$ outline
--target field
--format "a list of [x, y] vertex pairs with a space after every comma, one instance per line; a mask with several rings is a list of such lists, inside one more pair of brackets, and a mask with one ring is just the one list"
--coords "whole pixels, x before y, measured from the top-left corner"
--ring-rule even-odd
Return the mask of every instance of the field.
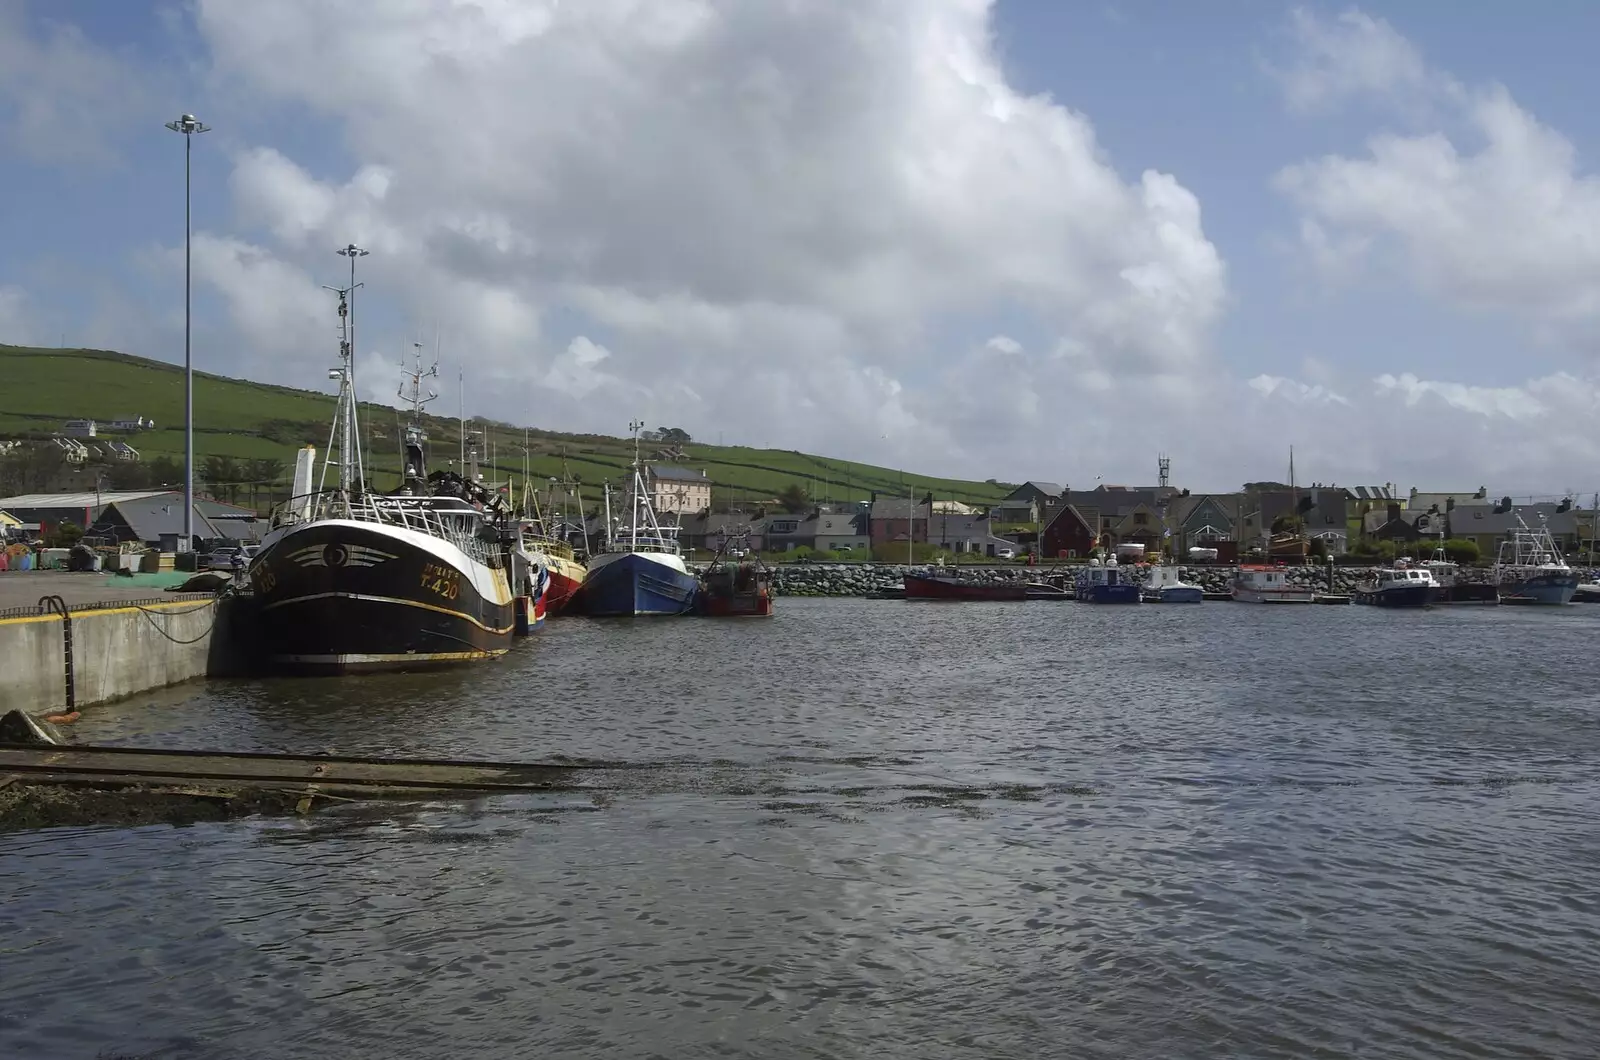
[[[106, 435], [132, 444], [147, 461], [159, 456], [183, 456], [183, 376], [181, 367], [109, 351], [38, 348], [0, 345], [0, 438], [50, 435], [71, 419], [111, 420], [143, 416], [155, 420], [158, 430]], [[873, 491], [901, 496], [912, 486], [918, 492], [975, 504], [993, 503], [1009, 491], [1009, 485], [936, 478], [834, 458], [789, 451], [688, 443], [679, 462], [708, 472], [717, 501], [765, 502], [796, 484], [815, 500], [867, 500]], [[327, 447], [333, 396], [196, 372], [195, 377], [195, 441], [197, 465], [207, 457], [276, 458], [292, 467], [295, 451], [305, 444]], [[632, 456], [631, 442], [623, 438], [529, 430], [528, 468], [535, 481], [570, 475], [586, 486], [589, 499], [603, 480], [622, 481]], [[390, 405], [371, 405], [362, 408], [364, 443], [381, 488], [398, 482], [397, 413]], [[468, 420], [468, 429], [486, 432], [483, 463], [487, 477], [490, 453], [499, 480], [523, 477], [523, 426]], [[427, 418], [433, 466], [441, 467], [459, 453], [460, 427], [454, 418]]]

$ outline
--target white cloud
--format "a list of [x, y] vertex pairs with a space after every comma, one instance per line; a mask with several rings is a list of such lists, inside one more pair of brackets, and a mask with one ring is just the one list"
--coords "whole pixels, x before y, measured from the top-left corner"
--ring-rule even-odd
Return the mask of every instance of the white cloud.
[[1291, 11], [1288, 30], [1294, 51], [1288, 64], [1280, 68], [1269, 65], [1268, 70], [1280, 83], [1287, 107], [1301, 113], [1324, 111], [1353, 100], [1378, 100], [1391, 103], [1406, 96], [1414, 103], [1422, 103], [1437, 95], [1449, 95], [1457, 89], [1451, 80], [1429, 69], [1420, 52], [1386, 21], [1352, 8], [1327, 21], [1304, 7]]
[[1247, 385], [1253, 390], [1266, 397], [1276, 397], [1297, 404], [1327, 404], [1350, 405], [1349, 401], [1342, 395], [1320, 384], [1310, 384], [1283, 377], [1261, 374], [1247, 381]]
[[[357, 159], [352, 174], [312, 174], [313, 161], [263, 146], [237, 156], [233, 187], [242, 215], [271, 239], [264, 248], [302, 271], [351, 238], [374, 251], [360, 266], [371, 289], [397, 293], [422, 319], [443, 318], [449, 348], [472, 351], [472, 373], [497, 379], [490, 414], [558, 427], [617, 428], [635, 413], [761, 442], [992, 474], [1005, 451], [982, 436], [957, 442], [930, 410], [958, 404], [986, 423], [1017, 402], [1012, 377], [966, 379], [953, 394], [939, 389], [981, 336], [951, 333], [952, 321], [1010, 315], [1072, 352], [1081, 378], [1184, 376], [1209, 371], [1208, 336], [1226, 301], [1225, 267], [1202, 229], [1199, 202], [1173, 177], [1151, 171], [1126, 184], [1105, 158], [1087, 118], [1048, 98], [1022, 95], [1010, 86], [991, 45], [990, 4], [979, 0], [802, 5], [676, 0], [501, 4], [414, 0], [388, 5], [302, 0], [260, 5], [198, 0], [196, 17], [218, 73], [240, 91], [306, 109]], [[1047, 406], [1067, 400], [1066, 391], [1030, 398]]]
[[[1514, 313], [1546, 336], [1592, 334], [1600, 319], [1600, 289], [1591, 280], [1600, 270], [1600, 178], [1579, 172], [1573, 143], [1517, 105], [1504, 86], [1464, 90], [1445, 74], [1427, 71], [1413, 50], [1384, 23], [1351, 13], [1362, 32], [1335, 33], [1305, 14], [1299, 18], [1321, 28], [1309, 34], [1319, 63], [1348, 73], [1330, 79], [1329, 84], [1368, 86], [1374, 91], [1410, 92], [1431, 85], [1435, 96], [1452, 100], [1452, 116], [1476, 134], [1477, 144], [1463, 147], [1442, 130], [1418, 135], [1382, 134], [1370, 139], [1365, 157], [1326, 156], [1284, 168], [1274, 184], [1301, 212], [1301, 240], [1314, 263], [1347, 277], [1360, 262], [1384, 255], [1427, 291], [1457, 306]], [[1334, 100], [1342, 94], [1331, 89], [1320, 98]]]
[[112, 143], [125, 135], [125, 129], [145, 121], [163, 77], [159, 71], [140, 70], [129, 58], [94, 44], [78, 27], [46, 16], [46, 6], [38, 4], [39, 18], [28, 18], [28, 5], [17, 0], [0, 0], [0, 142], [20, 156], [52, 165], [104, 164], [113, 158]]

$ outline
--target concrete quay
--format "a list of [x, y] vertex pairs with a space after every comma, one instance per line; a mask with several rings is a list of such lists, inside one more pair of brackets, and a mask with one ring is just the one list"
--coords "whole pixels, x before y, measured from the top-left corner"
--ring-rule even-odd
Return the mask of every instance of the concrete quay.
[[[227, 628], [228, 602], [210, 594], [172, 594], [150, 584], [117, 585], [105, 574], [32, 571], [0, 573], [0, 710], [15, 708], [30, 712], [60, 711], [108, 701], [231, 669], [232, 651], [218, 631]], [[41, 610], [40, 599], [52, 596], [65, 606], [65, 616], [56, 603]]]

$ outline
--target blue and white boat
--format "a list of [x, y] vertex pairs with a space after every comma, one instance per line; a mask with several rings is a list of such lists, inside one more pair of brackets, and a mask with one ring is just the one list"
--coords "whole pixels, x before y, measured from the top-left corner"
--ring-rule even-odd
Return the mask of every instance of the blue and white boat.
[[1157, 565], [1150, 567], [1143, 591], [1145, 601], [1159, 603], [1200, 603], [1204, 600], [1203, 590], [1200, 586], [1182, 581], [1180, 570], [1175, 566]]
[[1510, 539], [1501, 543], [1494, 570], [1494, 579], [1501, 603], [1518, 604], [1564, 605], [1572, 602], [1579, 583], [1579, 576], [1565, 561], [1559, 548], [1545, 524], [1533, 530], [1518, 516], [1519, 528], [1513, 531]]
[[1097, 556], [1089, 561], [1088, 565], [1078, 571], [1075, 579], [1074, 596], [1079, 601], [1095, 603], [1141, 603], [1141, 587], [1120, 569], [1114, 556], [1108, 557], [1103, 561]]
[[635, 437], [635, 458], [632, 465], [632, 479], [628, 493], [629, 512], [625, 521], [612, 519], [610, 487], [605, 492], [607, 538], [604, 549], [590, 559], [580, 598], [583, 613], [595, 617], [688, 614], [694, 609], [699, 582], [695, 575], [689, 571], [680, 551], [677, 526], [662, 526], [657, 518], [643, 481], [638, 449], [638, 433], [642, 423], [631, 424]]
[[1419, 608], [1431, 605], [1440, 598], [1440, 586], [1429, 569], [1412, 567], [1405, 559], [1397, 559], [1391, 567], [1377, 570], [1372, 579], [1356, 587], [1353, 597], [1354, 604], [1396, 608]]

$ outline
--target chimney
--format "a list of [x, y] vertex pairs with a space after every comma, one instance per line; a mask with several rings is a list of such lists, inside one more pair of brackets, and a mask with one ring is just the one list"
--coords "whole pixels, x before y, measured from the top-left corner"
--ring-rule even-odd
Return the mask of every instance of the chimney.
[[1401, 517], [1401, 505], [1396, 501], [1390, 501], [1387, 505], [1387, 514], [1389, 522], [1398, 521]]

